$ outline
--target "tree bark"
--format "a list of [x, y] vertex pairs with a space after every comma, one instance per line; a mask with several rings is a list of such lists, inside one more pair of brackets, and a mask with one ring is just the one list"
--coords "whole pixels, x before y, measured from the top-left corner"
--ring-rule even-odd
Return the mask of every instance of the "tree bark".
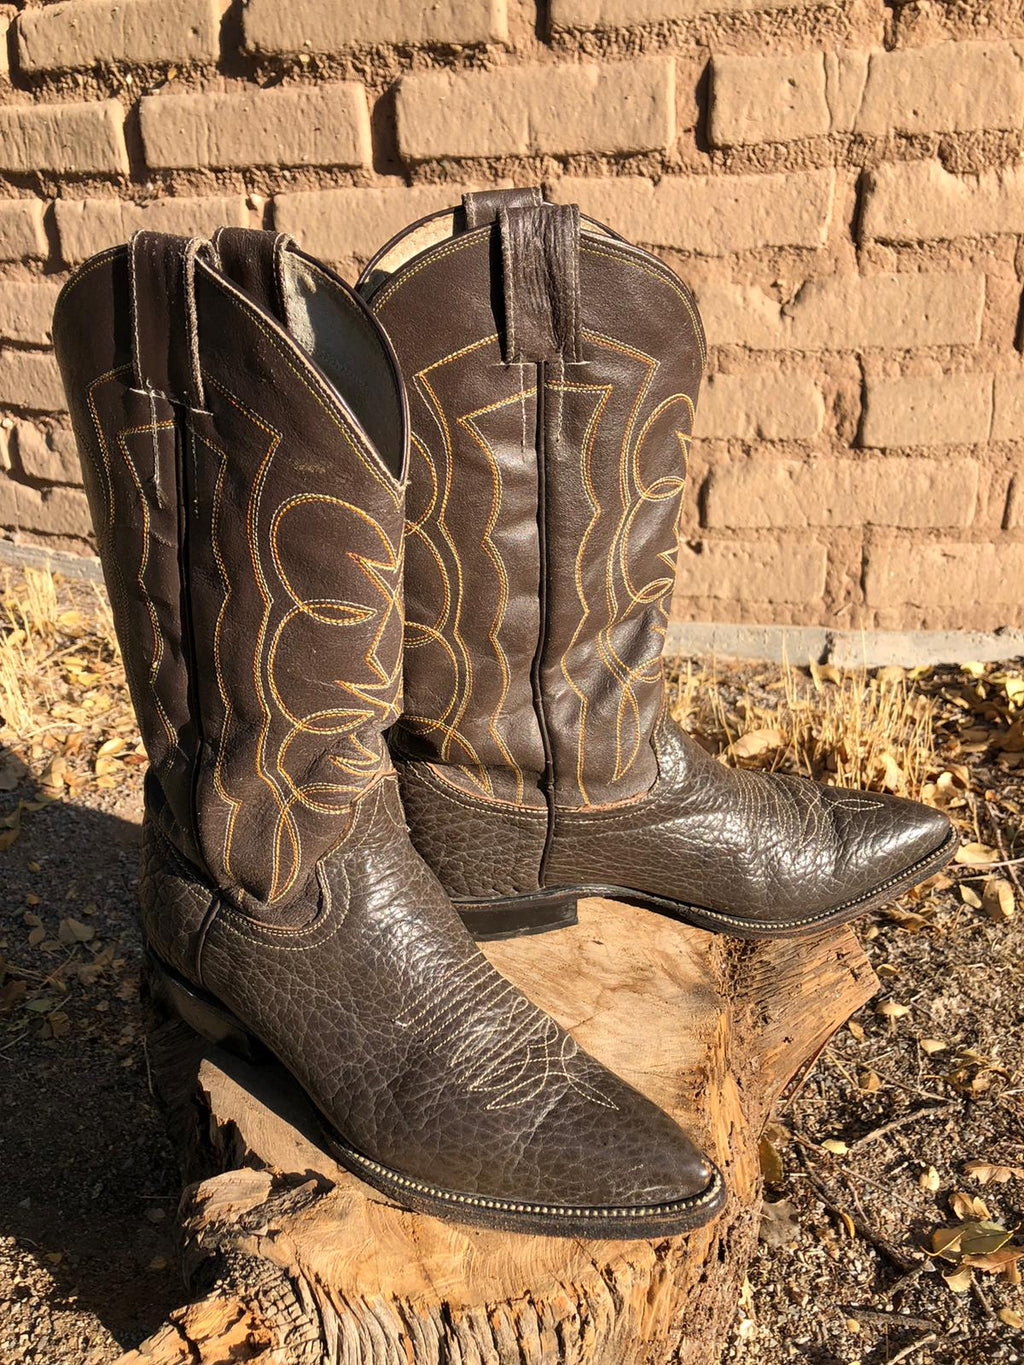
[[606, 901], [582, 902], [578, 927], [540, 937], [486, 945], [496, 966], [574, 1033], [582, 1045], [679, 1119], [719, 1162], [730, 1188], [728, 1205], [714, 1225], [686, 1236], [655, 1241], [581, 1241], [474, 1230], [401, 1210], [336, 1165], [318, 1144], [315, 1116], [298, 1087], [277, 1067], [257, 1068], [201, 1044], [180, 1024], [163, 1024], [150, 1038], [150, 1060], [155, 1086], [165, 1102], [189, 1184], [180, 1206], [186, 1276], [197, 1297], [119, 1365], [212, 1365], [225, 1360], [294, 1365], [323, 1361], [345, 1365], [651, 1365], [716, 1365], [757, 1237], [761, 1192], [758, 1143], [768, 1112], [786, 1085], [812, 1061], [833, 1031], [876, 990], [877, 980], [849, 929], [808, 940], [748, 943], [712, 936], [641, 910]]

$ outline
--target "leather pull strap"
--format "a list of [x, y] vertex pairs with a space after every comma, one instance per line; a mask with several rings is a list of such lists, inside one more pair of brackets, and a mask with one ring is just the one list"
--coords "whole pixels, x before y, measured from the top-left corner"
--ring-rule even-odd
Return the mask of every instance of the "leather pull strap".
[[530, 187], [479, 191], [464, 194], [462, 200], [468, 231], [496, 222], [501, 208], [537, 207], [543, 203], [541, 187]]
[[283, 255], [292, 243], [287, 235], [267, 231], [233, 227], [222, 227], [216, 231], [211, 240], [220, 262], [221, 270], [233, 283], [274, 317], [284, 322], [286, 318], [282, 268]]
[[195, 286], [195, 261], [205, 244], [200, 240], [138, 230], [129, 243], [130, 304], [132, 327], [132, 360], [136, 389], [201, 411], [205, 406], [199, 359]]
[[543, 204], [526, 207], [503, 207], [499, 212], [505, 316], [504, 358], [507, 363], [534, 363], [557, 359], [570, 363], [581, 361], [579, 262], [580, 240], [579, 210], [576, 205]]

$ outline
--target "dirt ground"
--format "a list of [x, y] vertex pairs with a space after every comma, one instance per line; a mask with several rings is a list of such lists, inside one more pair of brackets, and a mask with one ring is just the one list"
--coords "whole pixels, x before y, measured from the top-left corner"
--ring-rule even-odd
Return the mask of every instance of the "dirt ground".
[[[729, 747], [732, 761], [779, 765], [927, 796], [959, 822], [966, 846], [952, 872], [858, 925], [884, 989], [839, 1033], [778, 1111], [762, 1147], [767, 1194], [762, 1234], [725, 1359], [737, 1365], [898, 1365], [1024, 1362], [1024, 1297], [1018, 1274], [1024, 1216], [1024, 990], [1024, 669], [972, 666], [873, 679], [766, 667], [691, 669], [678, 685], [677, 710], [710, 746]], [[31, 584], [8, 584], [0, 627], [0, 1365], [105, 1365], [144, 1337], [187, 1295], [177, 1267], [174, 1231], [180, 1181], [161, 1118], [150, 1100], [138, 985], [141, 944], [133, 906], [142, 763], [104, 605], [82, 586]]]

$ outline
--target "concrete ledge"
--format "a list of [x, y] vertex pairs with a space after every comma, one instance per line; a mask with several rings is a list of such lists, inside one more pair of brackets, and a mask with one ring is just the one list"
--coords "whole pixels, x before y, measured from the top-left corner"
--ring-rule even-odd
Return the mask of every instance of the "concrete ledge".
[[66, 551], [50, 550], [42, 546], [18, 543], [0, 537], [0, 565], [25, 568], [49, 569], [53, 572], [62, 574], [67, 577], [102, 583], [103, 577], [99, 559], [92, 555], [79, 555]]
[[845, 667], [898, 665], [908, 667], [925, 664], [997, 661], [1024, 656], [1024, 630], [1007, 627], [991, 632], [955, 631], [835, 631], [822, 627], [733, 625], [709, 623], [672, 623], [667, 630], [665, 653], [672, 658], [713, 654], [726, 658], [788, 661], [795, 665], [805, 665], [810, 660]]

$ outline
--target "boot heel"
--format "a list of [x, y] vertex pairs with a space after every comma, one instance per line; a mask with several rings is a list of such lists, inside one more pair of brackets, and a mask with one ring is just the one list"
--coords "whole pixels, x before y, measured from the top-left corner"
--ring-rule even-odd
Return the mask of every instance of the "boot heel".
[[578, 891], [569, 891], [528, 893], [521, 896], [484, 901], [455, 902], [455, 907], [466, 926], [477, 941], [497, 940], [548, 932], [568, 927], [577, 923], [577, 907]]
[[144, 972], [150, 1000], [156, 1011], [164, 1015], [177, 1017], [208, 1042], [231, 1051], [252, 1063], [267, 1061], [269, 1055], [263, 1044], [249, 1033], [235, 1016], [211, 996], [186, 981], [149, 951], [146, 955]]

